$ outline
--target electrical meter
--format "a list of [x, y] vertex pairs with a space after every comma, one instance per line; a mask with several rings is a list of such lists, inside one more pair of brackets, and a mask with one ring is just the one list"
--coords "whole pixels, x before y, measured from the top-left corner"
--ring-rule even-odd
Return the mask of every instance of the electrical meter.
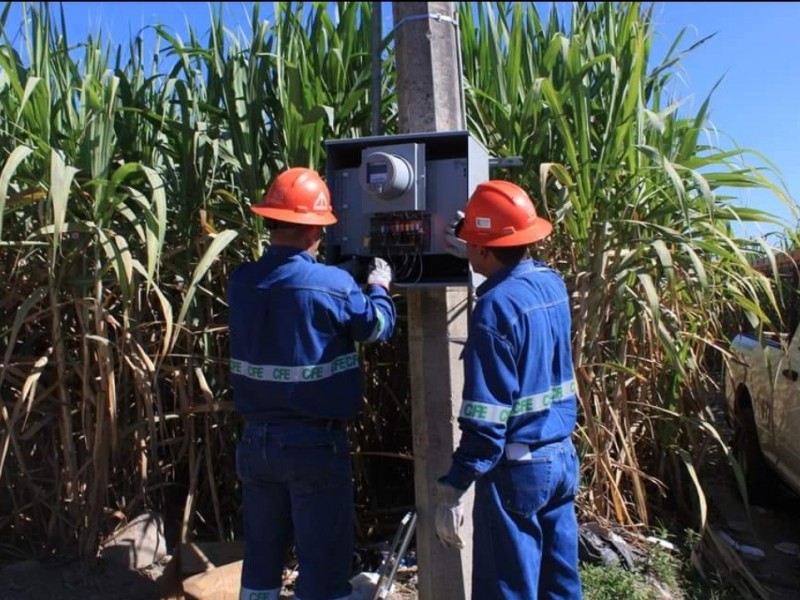
[[391, 200], [406, 193], [414, 182], [415, 176], [413, 168], [402, 156], [385, 152], [371, 152], [365, 157], [360, 168], [359, 173], [361, 184], [366, 192], [382, 200]]
[[332, 208], [339, 221], [326, 229], [325, 260], [329, 265], [354, 257], [366, 259], [378, 255], [392, 263], [397, 283], [466, 282], [469, 271], [467, 261], [455, 258], [446, 251], [445, 230], [455, 217], [456, 211], [463, 210], [475, 186], [489, 177], [489, 155], [485, 148], [466, 131], [448, 131], [327, 141], [327, 183], [331, 193]]
[[425, 211], [426, 188], [425, 183], [425, 145], [417, 143], [382, 145], [362, 149], [360, 164], [358, 168], [358, 180], [362, 188], [361, 211], [369, 214], [406, 211]]

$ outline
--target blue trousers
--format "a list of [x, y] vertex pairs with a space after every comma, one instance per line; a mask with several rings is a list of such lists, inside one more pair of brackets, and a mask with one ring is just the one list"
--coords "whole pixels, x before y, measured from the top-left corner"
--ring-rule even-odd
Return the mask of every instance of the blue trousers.
[[497, 467], [476, 481], [473, 520], [474, 529], [473, 548], [472, 599], [477, 600], [581, 600], [582, 592], [578, 569], [578, 526], [574, 503], [579, 483], [579, 463], [576, 451], [570, 439], [535, 449], [521, 461], [501, 460]]
[[354, 501], [351, 463], [346, 430], [331, 430], [321, 425], [247, 424], [236, 450], [237, 473], [242, 485], [243, 518], [245, 531], [245, 549], [241, 585], [250, 590], [269, 590], [281, 587], [283, 569], [290, 546], [294, 541], [299, 564], [295, 593], [304, 600], [326, 600], [345, 597], [352, 592], [350, 582], [354, 545]]

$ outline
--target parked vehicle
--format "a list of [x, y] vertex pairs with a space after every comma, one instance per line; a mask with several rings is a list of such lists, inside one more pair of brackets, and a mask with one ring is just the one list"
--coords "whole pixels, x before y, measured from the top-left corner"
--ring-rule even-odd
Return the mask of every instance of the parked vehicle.
[[[800, 495], [800, 331], [800, 290], [798, 286], [798, 274], [800, 270], [800, 252], [781, 255], [778, 265], [781, 285], [776, 287], [782, 312], [773, 320], [782, 327], [772, 331], [744, 331], [735, 337], [732, 343], [734, 358], [729, 360], [725, 375], [725, 406], [728, 419], [734, 429], [733, 452], [742, 469], [749, 499], [755, 503], [763, 503], [773, 495], [778, 477]], [[771, 272], [768, 262], [754, 265], [766, 274]]]

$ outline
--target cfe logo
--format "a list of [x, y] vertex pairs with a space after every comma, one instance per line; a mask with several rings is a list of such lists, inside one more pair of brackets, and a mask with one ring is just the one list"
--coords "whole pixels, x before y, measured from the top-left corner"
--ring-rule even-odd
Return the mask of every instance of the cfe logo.
[[326, 211], [328, 208], [328, 200], [325, 194], [321, 191], [314, 202], [313, 207], [314, 211]]

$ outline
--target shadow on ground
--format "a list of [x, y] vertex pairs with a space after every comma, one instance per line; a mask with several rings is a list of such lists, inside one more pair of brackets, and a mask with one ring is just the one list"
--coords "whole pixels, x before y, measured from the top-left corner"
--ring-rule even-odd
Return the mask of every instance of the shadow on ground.
[[91, 567], [82, 565], [78, 562], [50, 564], [29, 560], [8, 565], [0, 571], [0, 600], [156, 600], [160, 597], [158, 584], [145, 574], [112, 564], [99, 564]]
[[[706, 491], [712, 512], [712, 518], [720, 529], [728, 534], [734, 542], [740, 545], [740, 554], [751, 571], [763, 586], [769, 590], [772, 600], [800, 600], [800, 556], [797, 551], [800, 547], [800, 499], [788, 489], [780, 487], [769, 503], [759, 506], [751, 505], [749, 513], [737, 490], [732, 474], [723, 469], [722, 473], [707, 485]], [[753, 547], [763, 552], [763, 558], [753, 557], [741, 545]]]

